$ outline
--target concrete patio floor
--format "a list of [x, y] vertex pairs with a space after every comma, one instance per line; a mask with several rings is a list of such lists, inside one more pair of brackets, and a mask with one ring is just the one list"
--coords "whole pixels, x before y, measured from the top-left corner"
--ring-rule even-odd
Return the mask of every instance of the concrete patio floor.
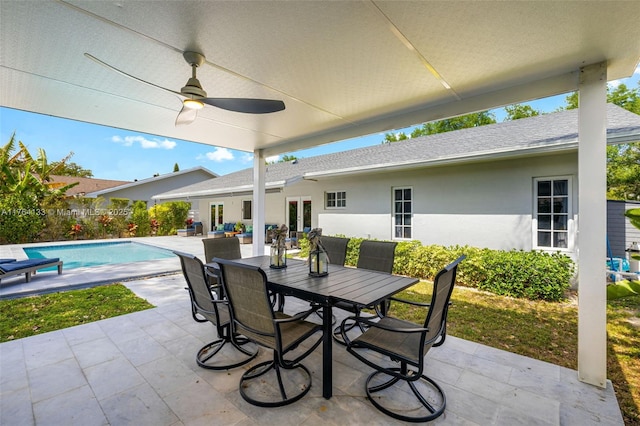
[[[379, 425], [403, 424], [377, 411], [365, 398], [364, 383], [371, 370], [348, 354], [341, 345], [333, 345], [334, 395], [329, 401], [322, 397], [321, 346], [303, 362], [313, 372], [312, 390], [300, 401], [282, 408], [259, 408], [246, 403], [237, 392], [238, 380], [245, 367], [219, 372], [202, 369], [195, 363], [195, 354], [202, 345], [215, 337], [213, 326], [194, 322], [190, 315], [189, 300], [181, 274], [169, 273], [149, 278], [123, 281], [130, 289], [157, 307], [148, 310], [0, 344], [0, 425], [247, 425], [268, 424], [291, 425], [335, 425], [356, 424]], [[576, 371], [449, 336], [443, 346], [431, 350], [427, 356], [426, 373], [442, 386], [447, 396], [447, 410], [433, 424], [456, 425], [624, 425], [610, 381], [604, 390], [578, 381]], [[202, 258], [203, 248], [199, 237], [153, 237], [154, 244], [192, 253]], [[89, 279], [113, 280], [94, 270], [73, 274], [70, 269], [62, 274], [67, 284], [73, 286]], [[61, 278], [53, 273], [37, 274], [30, 284], [53, 287], [49, 282]], [[306, 304], [287, 297], [286, 311], [297, 312]], [[2, 289], [24, 287], [8, 280]], [[267, 350], [262, 349], [257, 362], [271, 356]], [[243, 246], [243, 256], [251, 256], [251, 246]], [[3, 250], [0, 246], [0, 257], [7, 257]], [[129, 268], [129, 274], [140, 267]]]

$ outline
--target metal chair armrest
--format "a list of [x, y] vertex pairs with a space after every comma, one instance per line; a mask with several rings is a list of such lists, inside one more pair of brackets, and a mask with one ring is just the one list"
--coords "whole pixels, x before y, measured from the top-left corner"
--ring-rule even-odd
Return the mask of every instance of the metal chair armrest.
[[311, 309], [304, 311], [298, 313], [288, 318], [281, 318], [275, 319], [273, 320], [276, 325], [284, 323], [293, 322], [303, 320], [313, 313], [319, 310], [320, 307], [312, 307]]
[[348, 320], [356, 321], [356, 322], [367, 326], [368, 327], [373, 327], [384, 330], [393, 332], [408, 333], [424, 333], [429, 332], [427, 328], [416, 326], [417, 327], [405, 328], [390, 327], [375, 321], [371, 321], [367, 319], [360, 317], [353, 316], [346, 318], [342, 321], [341, 328], [342, 328]]

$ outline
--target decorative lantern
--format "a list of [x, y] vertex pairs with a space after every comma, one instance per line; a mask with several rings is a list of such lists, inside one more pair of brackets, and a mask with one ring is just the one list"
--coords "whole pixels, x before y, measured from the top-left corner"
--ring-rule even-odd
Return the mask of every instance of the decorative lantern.
[[326, 251], [322, 250], [315, 250], [309, 254], [309, 275], [313, 277], [319, 277], [328, 275], [328, 257]]
[[270, 251], [270, 268], [279, 269], [286, 268], [286, 246], [285, 242], [288, 229], [284, 224], [281, 227], [273, 231], [274, 237]]
[[329, 259], [326, 251], [322, 245], [320, 240], [321, 232], [321, 228], [314, 228], [308, 233], [308, 237], [310, 248], [308, 263], [309, 265], [309, 275], [313, 277], [320, 277], [328, 275], [328, 267]]

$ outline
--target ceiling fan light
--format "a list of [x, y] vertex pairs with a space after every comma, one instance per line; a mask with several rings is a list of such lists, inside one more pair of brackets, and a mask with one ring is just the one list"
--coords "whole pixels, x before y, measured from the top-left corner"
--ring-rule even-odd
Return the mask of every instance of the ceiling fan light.
[[193, 109], [201, 109], [205, 106], [204, 105], [201, 101], [194, 99], [186, 99], [183, 101], [183, 105], [188, 108]]

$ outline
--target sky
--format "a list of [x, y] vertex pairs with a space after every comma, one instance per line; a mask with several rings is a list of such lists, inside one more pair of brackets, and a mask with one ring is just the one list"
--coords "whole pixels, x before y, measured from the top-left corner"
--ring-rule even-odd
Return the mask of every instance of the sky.
[[[147, 134], [133, 132], [116, 128], [96, 125], [0, 107], [0, 143], [3, 147], [15, 131], [16, 140], [22, 141], [34, 157], [38, 152], [38, 148], [44, 149], [49, 162], [61, 160], [73, 152], [70, 161], [92, 171], [94, 178], [131, 181], [145, 179], [157, 174], [172, 173], [176, 162], [181, 170], [201, 166], [219, 175], [223, 175], [253, 166], [253, 154], [249, 153]], [[384, 132], [290, 153], [298, 158], [305, 158], [379, 144], [384, 140]], [[524, 103], [542, 112], [552, 112], [565, 105], [566, 94]], [[632, 77], [608, 83], [612, 87], [624, 82], [629, 89], [637, 88], [640, 75], [640, 65]], [[498, 122], [503, 121], [506, 114], [503, 109], [492, 110]], [[404, 131], [409, 135], [411, 128], [393, 130], [397, 132]], [[267, 158], [275, 162], [279, 158]]]

